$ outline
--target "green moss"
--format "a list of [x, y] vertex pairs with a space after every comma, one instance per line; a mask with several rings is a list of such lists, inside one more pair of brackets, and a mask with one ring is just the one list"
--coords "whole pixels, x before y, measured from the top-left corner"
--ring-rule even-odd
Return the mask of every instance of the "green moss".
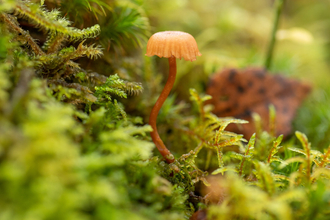
[[[133, 116], [125, 111], [133, 106], [143, 114], [148, 111], [162, 78], [153, 76], [150, 60], [146, 62], [143, 73], [141, 64], [127, 55], [137, 53], [136, 48], [142, 44], [149, 30], [148, 21], [142, 7], [142, 1], [111, 1], [109, 5], [102, 1], [68, 1], [61, 4], [69, 17], [77, 15], [76, 26], [90, 26], [80, 29], [70, 26], [69, 20], [63, 18], [59, 10], [46, 10], [53, 2], [31, 3], [24, 1], [3, 0], [0, 9], [0, 192], [0, 219], [174, 219], [187, 219], [199, 208], [207, 208], [207, 213], [215, 219], [328, 219], [330, 199], [329, 173], [330, 149], [315, 150], [305, 134], [299, 132], [290, 140], [283, 140], [282, 136], [274, 137], [276, 113], [274, 108], [270, 108], [270, 134], [257, 128], [257, 132], [248, 142], [239, 135], [225, 130], [230, 123], [246, 123], [246, 121], [232, 118], [219, 118], [211, 113], [211, 107], [205, 104], [210, 96], [200, 94], [194, 89], [190, 90], [191, 103], [182, 101], [178, 104], [174, 95], [166, 102], [160, 114], [160, 132], [176, 158], [175, 162], [170, 165], [154, 154], [154, 146], [148, 134], [152, 129], [139, 117]], [[140, 83], [126, 81], [121, 77], [126, 70], [134, 71], [146, 82], [155, 81], [145, 86], [145, 91]], [[110, 42], [116, 45], [109, 50], [103, 50], [93, 41], [103, 29], [100, 41], [104, 47]], [[41, 32], [34, 28], [29, 31], [20, 22], [40, 28]], [[88, 70], [89, 65], [103, 71]], [[115, 69], [125, 69], [115, 75]], [[142, 93], [142, 97], [128, 97]], [[96, 16], [100, 24], [93, 23]], [[42, 42], [35, 40], [35, 36], [40, 37]], [[218, 178], [213, 182], [212, 175]]]

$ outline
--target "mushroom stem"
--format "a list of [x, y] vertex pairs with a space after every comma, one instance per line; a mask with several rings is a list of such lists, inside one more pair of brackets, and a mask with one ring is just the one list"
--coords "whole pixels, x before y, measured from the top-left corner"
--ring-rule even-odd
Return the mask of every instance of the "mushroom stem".
[[160, 137], [157, 130], [156, 124], [158, 113], [169, 94], [174, 84], [176, 76], [176, 57], [172, 56], [168, 58], [169, 62], [169, 74], [168, 79], [163, 90], [160, 95], [153, 108], [150, 115], [149, 122], [153, 130], [151, 133], [150, 132], [153, 141], [161, 154], [165, 159], [168, 163], [170, 163], [174, 162], [175, 158], [174, 157], [169, 150], [168, 150], [163, 142]]

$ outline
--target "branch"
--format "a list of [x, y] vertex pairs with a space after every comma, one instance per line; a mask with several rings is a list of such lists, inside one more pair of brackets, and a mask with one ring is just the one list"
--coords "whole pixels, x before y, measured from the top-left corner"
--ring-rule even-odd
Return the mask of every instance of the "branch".
[[30, 36], [28, 32], [20, 28], [18, 23], [12, 16], [5, 13], [1, 13], [0, 15], [0, 19], [4, 21], [4, 22], [8, 27], [10, 31], [16, 34], [16, 35], [20, 37], [18, 38], [20, 41], [22, 44], [25, 41], [19, 39], [22, 38], [27, 42], [35, 54], [39, 56], [42, 55], [46, 55], [36, 43], [32, 37]]

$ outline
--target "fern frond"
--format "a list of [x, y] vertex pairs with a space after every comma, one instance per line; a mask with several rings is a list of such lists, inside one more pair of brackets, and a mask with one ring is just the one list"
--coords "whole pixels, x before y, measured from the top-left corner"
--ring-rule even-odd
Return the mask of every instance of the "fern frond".
[[[143, 133], [151, 128], [147, 126], [143, 127], [140, 127], [140, 129], [136, 129], [129, 126], [130, 127], [121, 127], [109, 132], [103, 132], [99, 135], [102, 142], [101, 149], [107, 153], [107, 161], [111, 164], [116, 165], [114, 166], [122, 165], [128, 160], [137, 159], [141, 159], [145, 160], [151, 157], [151, 149], [153, 148], [153, 144], [140, 140], [136, 138], [131, 138], [136, 134], [140, 132]], [[118, 155], [122, 155], [119, 158]]]
[[[198, 107], [200, 115], [200, 120], [203, 121], [204, 121], [205, 116], [204, 107], [203, 98], [199, 96], [199, 95], [195, 89], [191, 89], [189, 90], [190, 94], [190, 99], [193, 101], [195, 101]], [[210, 97], [209, 95], [205, 97]]]
[[326, 168], [320, 167], [318, 167], [314, 169], [312, 174], [311, 177], [311, 181], [314, 182], [316, 180], [321, 178], [330, 179], [330, 170]]
[[291, 163], [299, 162], [300, 163], [304, 163], [306, 162], [304, 158], [300, 157], [292, 157], [288, 159], [284, 161], [285, 162], [281, 164], [279, 168], [282, 169], [286, 166], [290, 164]]
[[139, 135], [143, 137], [147, 136], [147, 134], [149, 134], [152, 130], [151, 126], [149, 125], [143, 125], [145, 126], [138, 127], [134, 126], [130, 126], [126, 127], [125, 132], [126, 133], [132, 136]]
[[72, 59], [79, 57], [75, 52], [76, 50], [75, 48], [71, 46], [72, 47], [65, 48], [61, 50], [58, 54], [54, 54], [37, 56], [35, 59], [35, 65], [39, 67], [47, 67], [48, 71], [50, 70], [54, 70], [62, 68], [66, 63]]
[[237, 159], [241, 161], [243, 160], [244, 157], [245, 159], [245, 155], [232, 151], [233, 152], [228, 152], [226, 155], [230, 157], [230, 159]]
[[308, 139], [305, 134], [302, 133], [298, 131], [294, 132], [301, 143], [305, 152], [306, 156], [306, 176], [309, 182], [310, 179], [311, 171], [311, 145], [308, 141]]
[[[47, 16], [50, 18], [48, 19], [55, 20], [59, 19], [61, 14], [60, 10], [57, 9], [53, 9], [49, 12], [47, 12]], [[43, 5], [42, 3], [41, 5]]]
[[301, 149], [293, 147], [289, 147], [288, 149], [294, 152], [296, 152], [300, 154], [304, 154], [302, 155], [306, 156], [306, 153]]
[[[60, 80], [48, 80], [48, 83], [52, 90], [56, 92], [57, 94], [58, 99], [61, 100], [63, 95], [64, 96], [69, 99], [71, 103], [76, 104], [83, 102], [85, 101], [79, 99], [79, 97], [83, 98], [88, 101], [90, 102], [94, 102], [98, 99], [93, 95], [93, 92], [87, 87], [81, 85], [77, 83], [68, 83], [63, 80], [58, 79]], [[72, 97], [72, 95], [76, 95], [78, 97]], [[67, 90], [64, 88], [67, 88], [71, 90]]]
[[322, 159], [320, 163], [320, 167], [324, 167], [326, 163], [327, 164], [330, 163], [330, 147], [328, 147], [327, 151], [323, 154]]
[[[127, 116], [126, 112], [125, 112], [123, 107], [121, 106], [120, 105], [117, 101], [116, 98], [113, 102], [113, 104], [115, 108], [116, 111], [121, 115], [123, 120], [124, 120], [124, 123], [128, 122], [127, 121]], [[148, 131], [150, 131], [150, 128], [147, 128]], [[140, 131], [142, 130], [139, 129], [135, 129]]]
[[232, 167], [229, 167], [225, 166], [227, 167], [222, 167], [217, 169], [212, 172], [212, 175], [215, 175], [221, 173], [223, 176], [224, 172], [230, 171], [228, 172], [237, 172], [237, 171], [236, 169]]
[[57, 33], [53, 31], [50, 31], [45, 43], [44, 44], [42, 47], [42, 49], [48, 53], [54, 53], [58, 51], [61, 47], [66, 39], [64, 35], [60, 33]]
[[233, 137], [237, 135], [236, 133], [228, 131], [222, 131], [221, 134], [222, 132], [222, 136]]
[[130, 82], [126, 81], [125, 80], [123, 89], [127, 94], [127, 95], [131, 96], [135, 96], [141, 94], [143, 91], [143, 87], [141, 83], [137, 82]]
[[256, 170], [255, 174], [258, 180], [258, 183], [257, 183], [260, 187], [271, 195], [274, 194], [276, 188], [275, 183], [275, 181], [272, 173], [270, 167], [262, 162], [256, 161], [258, 162], [254, 163]]
[[268, 164], [269, 162], [270, 164], [271, 160], [278, 151], [280, 147], [281, 146], [279, 146], [283, 139], [283, 135], [281, 135], [273, 142], [273, 146], [270, 151], [269, 154], [267, 161]]
[[255, 145], [256, 134], [254, 133], [251, 137], [248, 143], [245, 154], [244, 153], [244, 158], [243, 156], [241, 162], [239, 166], [240, 167], [239, 170], [239, 175], [241, 176], [243, 172], [245, 160], [249, 157], [252, 158], [253, 156], [254, 145]]
[[261, 134], [263, 130], [262, 121], [260, 115], [257, 113], [253, 112], [252, 114], [252, 118], [255, 126], [256, 133], [258, 136], [261, 135]]
[[[88, 72], [82, 68], [72, 67], [77, 69], [77, 71], [69, 76], [69, 80], [77, 81], [78, 82], [88, 86], [88, 87], [93, 88], [96, 86], [104, 85], [103, 84], [107, 82], [107, 77], [103, 75], [99, 74], [95, 72]], [[71, 65], [72, 61], [67, 64]]]
[[199, 116], [197, 120], [193, 130], [183, 130], [188, 134], [192, 135], [197, 138], [200, 142], [199, 146], [196, 148], [196, 152], [199, 152], [203, 147], [214, 150], [216, 151], [219, 169], [224, 166], [223, 151], [222, 153], [224, 147], [235, 145], [240, 145], [242, 141], [247, 141], [243, 137], [243, 135], [239, 135], [224, 130], [231, 123], [247, 123], [247, 121], [238, 119], [230, 118], [220, 118], [215, 115], [211, 113], [209, 109], [204, 108], [204, 103], [212, 97], [208, 95], [204, 96], [200, 96], [195, 89], [190, 89], [190, 99], [196, 104], [199, 111]]
[[270, 162], [268, 163], [277, 162], [278, 162], [282, 164], [285, 164], [285, 160], [284, 162], [280, 157], [274, 156], [270, 159]]
[[82, 41], [82, 43], [80, 43], [77, 49], [72, 46], [67, 48], [62, 49], [58, 54], [52, 54], [44, 55], [36, 57], [35, 62], [36, 60], [36, 65], [41, 66], [46, 66], [50, 69], [52, 70], [60, 68], [64, 66], [68, 61], [76, 59], [80, 57], [86, 56], [89, 58], [96, 58], [102, 55], [102, 51], [101, 51], [100, 47], [92, 45], [93, 46], [84, 46]]
[[310, 142], [309, 144], [308, 139], [305, 134], [302, 133], [298, 131], [295, 132], [295, 133], [297, 137], [301, 143], [307, 156], [311, 155], [310, 154]]
[[124, 81], [120, 79], [118, 75], [116, 73], [115, 75], [109, 76], [109, 77], [106, 82], [106, 83], [100, 86], [96, 86], [95, 89], [95, 95], [100, 99], [106, 99], [109, 101], [111, 101], [111, 95], [116, 95], [123, 98], [127, 98], [127, 94], [121, 89], [124, 85]]
[[228, 146], [234, 145], [238, 145], [240, 140], [242, 139], [243, 135], [237, 135], [237, 136], [229, 138], [219, 143], [213, 143], [209, 145], [214, 146], [215, 146], [219, 148], [222, 148]]
[[220, 148], [216, 148], [217, 157], [218, 161], [218, 165], [220, 169], [221, 168], [224, 167], [223, 156], [222, 149]]
[[[306, 202], [307, 200], [306, 195], [303, 189], [299, 188], [295, 188], [297, 189], [292, 189], [282, 193], [281, 194], [277, 196], [276, 200], [279, 201], [283, 201], [290, 202], [297, 201]], [[288, 180], [289, 179], [282, 177], [286, 180]], [[278, 175], [276, 175], [274, 176], [278, 177]]]
[[89, 38], [94, 38], [99, 35], [100, 31], [100, 25], [95, 25], [89, 28], [81, 30], [73, 27], [69, 27], [70, 23], [67, 19], [63, 18], [59, 18], [57, 12], [49, 12], [43, 7], [36, 4], [30, 3], [21, 3], [23, 2], [17, 4], [15, 9], [16, 13], [22, 17], [26, 18], [38, 27], [46, 31], [50, 31], [63, 34], [67, 39], [71, 41], [75, 41], [84, 39]]
[[96, 59], [103, 55], [102, 49], [100, 45], [95, 45], [87, 46], [83, 45], [84, 41], [80, 43], [76, 51], [77, 55], [77, 56], [81, 57], [85, 55], [89, 58], [92, 59]]
[[289, 181], [289, 178], [287, 176], [278, 174], [273, 174], [274, 179], [278, 181], [284, 181], [282, 180], [286, 181]]
[[276, 110], [274, 106], [275, 105], [270, 105], [269, 108], [269, 132], [272, 137], [275, 137], [276, 133]]
[[222, 129], [223, 131], [226, 126], [224, 125], [229, 125], [231, 123], [242, 124], [249, 123], [248, 121], [241, 119], [231, 118], [233, 117], [220, 118], [215, 115], [211, 113], [210, 113], [205, 116], [209, 121], [210, 119], [211, 123], [223, 123], [223, 126], [221, 127], [225, 127], [221, 129], [221, 131]]

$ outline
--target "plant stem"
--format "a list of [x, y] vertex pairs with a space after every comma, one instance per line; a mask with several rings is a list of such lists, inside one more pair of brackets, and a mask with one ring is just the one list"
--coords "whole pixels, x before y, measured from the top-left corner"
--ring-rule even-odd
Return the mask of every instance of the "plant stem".
[[279, 23], [279, 20], [282, 10], [285, 0], [277, 0], [276, 2], [275, 17], [274, 21], [273, 26], [270, 43], [269, 42], [266, 58], [265, 63], [265, 67], [266, 69], [270, 69], [272, 62], [273, 54], [276, 41], [276, 35]]
[[3, 20], [6, 25], [8, 25], [9, 29], [10, 30], [15, 33], [19, 36], [18, 40], [22, 40], [22, 42], [26, 41], [29, 45], [35, 54], [39, 56], [41, 55], [45, 55], [44, 53], [36, 43], [32, 37], [25, 31], [21, 28], [20, 28], [18, 23], [17, 22], [11, 15], [4, 13], [0, 13], [0, 20]]
[[158, 113], [169, 94], [174, 84], [176, 76], [176, 59], [174, 56], [170, 56], [172, 57], [168, 58], [169, 62], [169, 76], [164, 88], [154, 106], [151, 112], [149, 120], [149, 124], [150, 124], [153, 130], [151, 133], [150, 132], [153, 141], [161, 154], [165, 159], [168, 163], [170, 163], [174, 162], [175, 158], [167, 148], [161, 139], [158, 133], [156, 125]]
[[326, 162], [328, 157], [330, 157], [330, 146], [329, 146], [327, 151], [328, 152], [324, 153], [321, 163], [320, 162], [320, 167], [324, 167], [324, 166]]

